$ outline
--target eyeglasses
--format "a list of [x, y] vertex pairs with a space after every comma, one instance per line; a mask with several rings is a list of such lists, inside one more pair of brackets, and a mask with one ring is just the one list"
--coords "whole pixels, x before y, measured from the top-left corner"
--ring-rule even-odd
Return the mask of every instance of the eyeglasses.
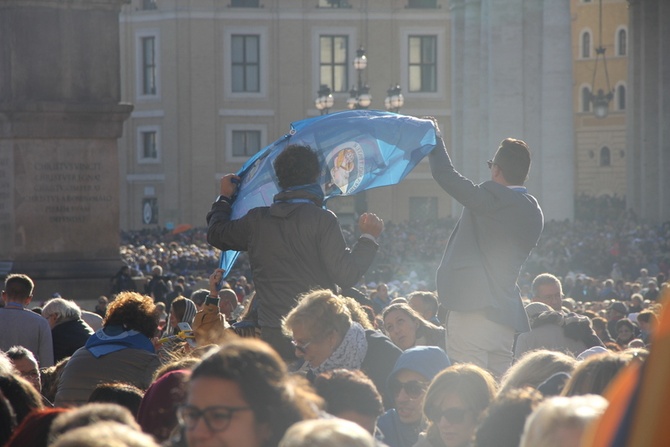
[[220, 432], [226, 430], [230, 424], [231, 420], [236, 412], [251, 410], [251, 407], [240, 407], [218, 406], [213, 406], [202, 409], [189, 405], [183, 405], [177, 408], [177, 417], [180, 425], [189, 430], [193, 430], [202, 416], [206, 425], [211, 432]]
[[460, 424], [464, 422], [466, 415], [472, 410], [465, 408], [453, 407], [443, 410], [437, 409], [433, 409], [428, 416], [433, 422], [439, 422], [442, 418], [446, 419], [449, 423], [454, 424]]
[[295, 349], [299, 351], [300, 353], [305, 354], [308, 347], [312, 342], [312, 341], [302, 344], [300, 344], [294, 340], [291, 340], [291, 343]]
[[495, 165], [494, 161], [491, 159], [487, 161], [488, 168], [491, 169], [493, 165]]
[[413, 380], [405, 382], [402, 382], [398, 380], [392, 380], [389, 385], [389, 389], [393, 396], [396, 397], [398, 396], [401, 390], [405, 390], [405, 392], [410, 398], [415, 399], [421, 397], [428, 385], [424, 382]]

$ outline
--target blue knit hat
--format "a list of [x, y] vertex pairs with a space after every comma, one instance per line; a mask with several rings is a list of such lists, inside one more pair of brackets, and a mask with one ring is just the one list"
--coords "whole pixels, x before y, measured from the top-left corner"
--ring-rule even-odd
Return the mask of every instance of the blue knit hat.
[[441, 348], [433, 346], [416, 346], [405, 351], [399, 356], [387, 380], [387, 387], [390, 382], [400, 370], [404, 369], [416, 372], [420, 374], [430, 381], [440, 372], [450, 366], [451, 363], [447, 355]]

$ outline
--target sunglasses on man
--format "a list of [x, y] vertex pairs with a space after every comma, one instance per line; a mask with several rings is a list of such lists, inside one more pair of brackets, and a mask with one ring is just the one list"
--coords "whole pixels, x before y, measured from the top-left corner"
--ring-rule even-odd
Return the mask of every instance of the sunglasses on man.
[[394, 397], [397, 397], [400, 393], [401, 390], [404, 390], [408, 397], [414, 399], [418, 398], [423, 395], [427, 387], [427, 384], [428, 383], [416, 380], [411, 380], [406, 382], [402, 382], [396, 379], [390, 382], [389, 386], [389, 390]]

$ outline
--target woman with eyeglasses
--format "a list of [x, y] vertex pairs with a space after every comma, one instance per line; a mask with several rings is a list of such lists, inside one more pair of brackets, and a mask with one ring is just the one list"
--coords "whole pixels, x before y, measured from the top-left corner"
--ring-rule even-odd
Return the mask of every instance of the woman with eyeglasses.
[[296, 422], [318, 417], [322, 401], [302, 378], [289, 375], [286, 365], [272, 348], [262, 341], [248, 338], [231, 341], [206, 356], [199, 365], [195, 367], [190, 377], [186, 403], [177, 410], [178, 420], [184, 431], [188, 447], [276, 447], [289, 426]]
[[434, 378], [427, 390], [423, 407], [424, 413], [428, 420], [428, 427], [424, 435], [414, 447], [466, 447], [470, 445], [480, 417], [493, 399], [496, 392], [496, 382], [493, 376], [484, 369], [472, 364], [457, 364], [446, 369]]
[[395, 303], [384, 309], [382, 316], [384, 324], [384, 330], [395, 344], [404, 351], [415, 346], [436, 346], [446, 351], [446, 329], [427, 321], [406, 303]]
[[[298, 303], [283, 320], [282, 327], [284, 334], [291, 339], [297, 356], [305, 361], [308, 379], [312, 380], [322, 373], [336, 368], [357, 369], [362, 370], [373, 382], [380, 392], [385, 389], [387, 378], [401, 352], [386, 336], [375, 330], [365, 329], [358, 323], [352, 321], [351, 313], [344, 299], [335, 295], [329, 290], [324, 289], [310, 292], [300, 297]], [[390, 404], [386, 395], [385, 406]]]

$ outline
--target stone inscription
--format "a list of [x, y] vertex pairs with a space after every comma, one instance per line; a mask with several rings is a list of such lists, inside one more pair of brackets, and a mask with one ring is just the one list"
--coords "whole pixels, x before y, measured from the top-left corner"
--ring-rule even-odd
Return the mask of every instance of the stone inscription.
[[27, 196], [26, 200], [34, 204], [37, 209], [44, 213], [50, 223], [89, 223], [92, 217], [91, 208], [113, 201], [113, 196], [104, 191], [101, 185], [103, 181], [103, 164], [99, 162], [90, 163], [82, 162], [33, 162], [32, 193]]

